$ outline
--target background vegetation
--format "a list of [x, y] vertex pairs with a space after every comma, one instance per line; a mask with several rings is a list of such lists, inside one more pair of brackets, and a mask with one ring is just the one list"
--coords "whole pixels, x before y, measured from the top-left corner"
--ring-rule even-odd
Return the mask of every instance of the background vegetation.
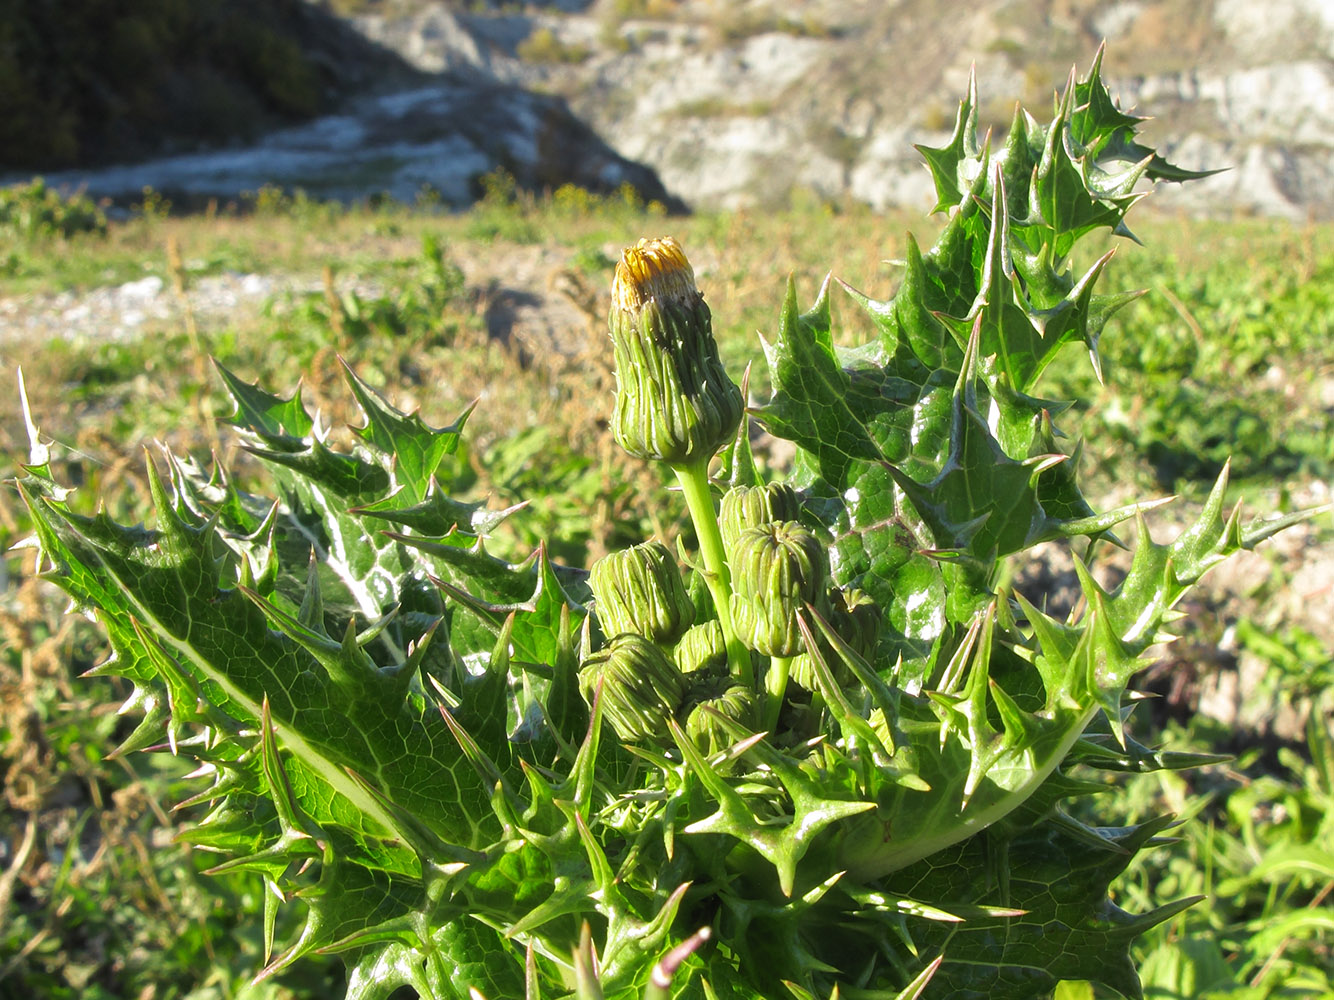
[[39, 169], [127, 160], [157, 152], [172, 152], [248, 138], [276, 125], [307, 118], [328, 108], [369, 70], [392, 62], [355, 37], [318, 7], [298, 0], [139, 0], [129, 5], [108, 0], [0, 0], [0, 155], [0, 171]]
[[[505, 523], [517, 548], [547, 536], [563, 538], [562, 560], [585, 565], [608, 547], [655, 532], [668, 541], [681, 527], [640, 502], [635, 482], [654, 473], [620, 455], [606, 431], [610, 379], [602, 329], [610, 267], [619, 249], [645, 234], [672, 232], [685, 244], [709, 300], [728, 367], [759, 358], [756, 332], [773, 328], [788, 270], [808, 300], [829, 267], [854, 286], [884, 297], [897, 279], [885, 261], [902, 255], [907, 221], [797, 195], [786, 212], [668, 218], [630, 196], [599, 199], [569, 188], [535, 201], [495, 177], [484, 200], [464, 215], [441, 215], [429, 205], [338, 208], [269, 190], [236, 210], [176, 219], [151, 197], [131, 220], [108, 224], [87, 204], [53, 205], [42, 188], [10, 193], [0, 204], [0, 303], [31, 311], [108, 286], [157, 275], [174, 297], [172, 316], [123, 339], [86, 331], [39, 342], [0, 339], [0, 380], [11, 388], [20, 359], [35, 414], [69, 480], [87, 484], [123, 517], [144, 516], [141, 447], [168, 435], [177, 451], [234, 450], [207, 355], [268, 386], [295, 385], [336, 429], [352, 409], [335, 359], [340, 355], [395, 402], [439, 426], [480, 396], [456, 471], [500, 507], [537, 494], [554, 498]], [[201, 875], [211, 861], [171, 839], [191, 815], [168, 811], [182, 797], [182, 770], [168, 753], [106, 757], [134, 726], [114, 710], [126, 692], [110, 679], [77, 677], [105, 656], [93, 627], [64, 610], [22, 549], [10, 554], [0, 581], [0, 772], [0, 996], [141, 998], [322, 997], [335, 992], [342, 970], [336, 963], [307, 965], [281, 981], [247, 984], [263, 961], [257, 879]], [[1187, 643], [1145, 680], [1171, 696], [1136, 713], [1139, 740], [1238, 756], [1193, 772], [1133, 776], [1109, 789], [1101, 811], [1134, 820], [1165, 807], [1191, 819], [1179, 835], [1120, 881], [1128, 905], [1200, 892], [1211, 899], [1152, 932], [1142, 947], [1149, 997], [1334, 997], [1334, 751], [1328, 734], [1334, 661], [1329, 623], [1275, 618], [1292, 564], [1279, 554], [1246, 593], [1216, 594], [1191, 611]], [[1060, 370], [1056, 384], [1094, 400], [1079, 420], [1090, 493], [1176, 491], [1198, 501], [1227, 457], [1253, 512], [1320, 497], [1334, 467], [1334, 229], [1245, 220], [1213, 224], [1161, 217], [1137, 228], [1148, 248], [1121, 247], [1121, 277], [1152, 292], [1119, 314], [1104, 338], [1105, 388], [1090, 390], [1086, 364]], [[1197, 715], [1172, 678], [1209, 673], [1246, 654], [1265, 663], [1263, 696], [1310, 715], [1305, 729], [1240, 733]], [[204, 282], [232, 272], [265, 274], [280, 286], [262, 309], [239, 308], [215, 320], [201, 307]], [[567, 317], [554, 339], [535, 339], [511, 320], [522, 302], [539, 303]], [[0, 412], [0, 453], [20, 460], [27, 445], [17, 405]], [[7, 548], [27, 530], [15, 495], [0, 493], [0, 542]], [[1304, 545], [1333, 559], [1329, 518], [1301, 537]], [[836, 307], [843, 339], [865, 339], [853, 310]], [[1062, 599], [1059, 566], [1043, 577], [1052, 602]], [[761, 458], [781, 467], [785, 456], [759, 442]], [[767, 394], [757, 373], [751, 396]]]

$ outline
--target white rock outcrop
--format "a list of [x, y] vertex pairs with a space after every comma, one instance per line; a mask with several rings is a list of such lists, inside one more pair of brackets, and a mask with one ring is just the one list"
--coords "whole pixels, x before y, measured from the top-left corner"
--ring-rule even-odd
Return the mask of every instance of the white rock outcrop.
[[[1075, 59], [1084, 67], [1099, 40], [1108, 40], [1107, 79], [1124, 107], [1146, 108], [1159, 120], [1148, 125], [1150, 139], [1184, 167], [1225, 171], [1195, 185], [1163, 185], [1156, 203], [1197, 212], [1257, 213], [1297, 218], [1334, 215], [1334, 4], [1327, 0], [1207, 0], [1190, 11], [1162, 0], [1074, 0], [1042, 5], [1022, 17], [1014, 4], [851, 0], [794, 6], [766, 0], [726, 5], [706, 0], [642, 5], [639, 17], [625, 18], [626, 5], [605, 0], [517, 17], [452, 14], [439, 2], [425, 4], [415, 17], [391, 23], [363, 17], [361, 28], [424, 68], [468, 66], [560, 94], [619, 152], [655, 169], [671, 192], [700, 207], [771, 203], [800, 188], [831, 199], [852, 198], [880, 207], [930, 205], [934, 194], [912, 143], [939, 141], [947, 133], [969, 71], [976, 70], [984, 114], [1000, 126], [1017, 97], [1037, 107]], [[524, 62], [522, 39], [544, 30], [571, 58]]]
[[976, 73], [984, 127], [1005, 128], [1017, 99], [1040, 113], [1074, 61], [1084, 70], [1100, 40], [1108, 41], [1104, 76], [1123, 107], [1147, 110], [1146, 139], [1181, 167], [1223, 171], [1193, 185], [1160, 185], [1155, 204], [1200, 213], [1254, 213], [1298, 219], [1334, 217], [1334, 0], [1200, 0], [1057, 0], [1028, 6], [994, 0], [810, 0], [797, 6], [780, 0], [566, 0], [523, 7], [401, 0], [349, 23], [430, 78], [401, 94], [363, 98], [344, 113], [266, 137], [252, 148], [188, 156], [98, 174], [52, 178], [97, 193], [136, 193], [142, 185], [199, 194], [234, 194], [270, 181], [340, 198], [385, 191], [406, 198], [428, 183], [454, 204], [476, 196], [478, 176], [503, 163], [529, 187], [553, 187], [568, 181], [605, 190], [627, 179], [652, 196], [703, 208], [779, 204], [796, 192], [920, 210], [935, 203], [929, 175], [912, 145], [946, 140], [970, 73]]

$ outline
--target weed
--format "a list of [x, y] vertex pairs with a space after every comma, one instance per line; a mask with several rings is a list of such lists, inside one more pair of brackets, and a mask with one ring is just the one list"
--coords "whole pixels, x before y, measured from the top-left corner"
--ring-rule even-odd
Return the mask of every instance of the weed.
[[[822, 996], [849, 988], [905, 998], [973, 993], [1027, 999], [1079, 978], [1134, 996], [1133, 939], [1191, 905], [1147, 899], [1134, 917], [1111, 902], [1112, 881], [1172, 823], [1165, 813], [1112, 829], [1072, 822], [1095, 786], [1075, 773], [1168, 772], [1201, 759], [1142, 746], [1125, 729], [1128, 687], [1186, 592], [1215, 563], [1303, 518], [1301, 513], [1244, 527], [1223, 513], [1224, 474], [1194, 524], [1168, 544], [1138, 533], [1130, 576], [1110, 590], [1081, 572], [1082, 605], [1062, 620], [1010, 590], [1008, 566], [1042, 541], [1071, 546], [1096, 570], [1110, 530], [1154, 504], [1096, 512], [1084, 496], [1037, 385], [1065, 346], [1096, 354], [1105, 320], [1133, 294], [1092, 295], [1106, 256], [1076, 279], [1069, 260], [1092, 230], [1123, 231], [1136, 176], [1114, 192], [1090, 183], [1134, 138], [1099, 78], [1100, 62], [1058, 102], [1054, 121], [995, 148], [979, 146], [971, 93], [948, 146], [924, 150], [949, 221], [929, 252], [909, 241], [903, 283], [885, 302], [850, 292], [872, 330], [865, 343], [836, 347], [828, 284], [804, 312], [790, 281], [775, 333], [763, 344], [771, 392], [750, 411], [796, 452], [787, 482], [770, 482], [753, 458], [744, 394], [728, 375], [694, 271], [674, 239], [641, 240], [618, 263], [608, 311], [616, 374], [578, 357], [549, 364], [491, 342], [472, 357], [497, 393], [546, 382], [550, 395], [504, 412], [501, 435], [472, 452], [463, 441], [471, 409], [443, 427], [395, 406], [345, 363], [346, 384], [362, 420], [349, 435], [325, 426], [325, 369], [305, 392], [278, 397], [222, 369], [245, 452], [272, 476], [271, 500], [241, 482], [250, 472], [170, 453], [146, 470], [154, 529], [80, 515], [29, 418], [29, 459], [18, 484], [43, 558], [78, 603], [96, 610], [145, 718], [123, 745], [165, 743], [199, 758], [212, 782], [194, 801], [210, 805], [185, 839], [232, 857], [221, 869], [256, 872], [272, 899], [301, 898], [306, 924], [266, 972], [281, 973], [309, 951], [345, 953], [350, 997], [381, 996], [403, 985], [425, 996], [574, 994], [582, 999], [683, 996]], [[326, 278], [327, 341], [392, 344], [452, 300], [460, 283], [437, 244], [426, 244], [407, 288], [380, 298], [349, 297]], [[631, 476], [578, 439], [580, 400], [557, 389], [564, 367], [584, 367], [585, 385], [614, 390], [610, 437], [650, 474]], [[461, 498], [486, 479], [504, 492], [534, 490], [536, 534], [566, 530], [528, 552], [524, 513]], [[1280, 859], [1239, 877], [1318, 904], [1325, 868], [1289, 875]], [[541, 204], [494, 176], [483, 211], [534, 220]], [[666, 476], [678, 483], [689, 528], [624, 514], [661, 506]], [[1319, 922], [1290, 927], [1275, 945], [1310, 966], [1304, 944]], [[469, 358], [427, 338], [398, 358]], [[1134, 170], [1151, 179], [1184, 179], [1169, 163], [1146, 156]], [[552, 556], [606, 549], [589, 574]], [[386, 357], [359, 351], [381, 386]], [[266, 957], [278, 929], [263, 923]]]
[[0, 234], [20, 243], [56, 237], [66, 239], [85, 233], [103, 236], [107, 229], [106, 215], [87, 196], [80, 193], [64, 195], [47, 186], [40, 177], [29, 182], [0, 189]]
[[[341, 352], [366, 380], [427, 417], [462, 411], [481, 392], [464, 436], [436, 470], [453, 495], [491, 498], [491, 510], [530, 501], [528, 511], [493, 526], [487, 550], [516, 562], [540, 540], [555, 563], [579, 567], [648, 535], [698, 544], [657, 470], [616, 450], [605, 425], [610, 369], [595, 345], [587, 355], [526, 354], [484, 335], [477, 293], [460, 288], [447, 298], [445, 325], [431, 310], [399, 306], [405, 283], [445, 287], [421, 238], [433, 234], [446, 266], [462, 260], [471, 271], [491, 255], [505, 264], [532, 247], [506, 247], [505, 226], [578, 278], [581, 309], [603, 318], [606, 244], [660, 222], [633, 204], [620, 205], [571, 188], [564, 196], [508, 195], [469, 213], [423, 216], [392, 206], [299, 214], [162, 218], [150, 239], [140, 226], [112, 223], [106, 237], [22, 251], [22, 270], [2, 279], [11, 299], [38, 287], [81, 288], [143, 275], [145, 260], [160, 268], [162, 240], [175, 235], [192, 276], [233, 267], [284, 272], [317, 285], [321, 266], [336, 261], [329, 278], [340, 302], [351, 290], [405, 318], [397, 335], [374, 323], [359, 338], [335, 333], [331, 303], [323, 291], [278, 303], [270, 315], [210, 330], [201, 319], [201, 344], [233, 368], [290, 385], [303, 373], [302, 399], [339, 429], [354, 416], [334, 352]], [[1269, 456], [1301, 439], [1283, 432], [1292, 413], [1320, 406], [1321, 367], [1329, 365], [1322, 276], [1328, 267], [1328, 228], [1299, 231], [1259, 223], [1212, 225], [1166, 220], [1135, 226], [1149, 245], [1163, 250], [1119, 255], [1129, 283], [1153, 288], [1153, 294], [1125, 308], [1101, 345], [1107, 388], [1060, 358], [1048, 369], [1049, 396], [1093, 399], [1078, 408], [1086, 466], [1104, 481], [1154, 482], [1146, 453], [1169, 430], [1125, 417], [1135, 399], [1151, 399], [1174, 381], [1199, 380], [1210, 405], [1183, 409], [1173, 419], [1205, 425], [1216, 419], [1210, 407], [1235, 396], [1269, 400], [1255, 411], [1270, 433], [1253, 437], [1255, 484], [1269, 484], [1278, 465]], [[202, 856], [168, 849], [145, 802], [165, 803], [197, 789], [131, 755], [133, 776], [117, 765], [98, 771], [104, 805], [120, 794], [131, 805], [122, 818], [100, 816], [88, 790], [72, 811], [46, 810], [1, 922], [5, 963], [40, 936], [0, 992], [20, 984], [25, 995], [134, 996], [151, 985], [227, 997], [263, 962], [261, 877], [241, 874], [195, 879]], [[150, 436], [165, 436], [175, 455], [207, 453], [197, 424], [190, 367], [162, 361], [194, 351], [185, 332], [160, 344], [104, 341], [24, 347], [29, 389], [63, 446], [53, 450], [53, 471], [81, 488], [67, 500], [77, 513], [92, 514], [100, 499], [112, 518], [133, 524], [149, 517], [137, 445]], [[1111, 897], [1130, 910], [1238, 877], [1280, 845], [1289, 861], [1322, 846], [1314, 749], [1280, 765], [1251, 757], [1178, 783], [1171, 774], [1136, 777], [1125, 787], [1107, 784], [1097, 812], [1077, 813], [1091, 823], [1134, 822], [1172, 811], [1196, 816], [1178, 845], [1140, 854]], [[811, 198], [783, 212], [703, 215], [678, 221], [713, 310], [720, 353], [734, 373], [756, 355], [754, 330], [775, 339], [773, 291], [793, 271], [800, 287], [816, 287], [830, 258], [852, 285], [874, 288], [897, 280], [884, 259], [907, 256], [897, 220]], [[1151, 996], [1221, 984], [1220, 953], [1236, 995], [1321, 995], [1331, 977], [1319, 875], [1295, 880], [1276, 868], [1252, 883], [1226, 883], [1233, 896], [1197, 907], [1150, 931], [1135, 953]], [[125, 699], [110, 677], [65, 684], [32, 701], [42, 707], [36, 730], [55, 749], [46, 761], [82, 782], [91, 757], [124, 740], [135, 719], [116, 719], [96, 707]], [[1275, 688], [1307, 698], [1325, 672], [1321, 641], [1288, 626], [1238, 627], [1246, 651], [1272, 662]], [[869, 340], [877, 329], [860, 310], [832, 303], [829, 341], [845, 349]], [[105, 658], [93, 633], [77, 622], [57, 649], [64, 673]], [[252, 496], [268, 490], [267, 473], [224, 433], [224, 452], [237, 487]], [[48, 592], [37, 597], [45, 626], [7, 635], [7, 656], [41, 648], [61, 607]], [[87, 876], [84, 830], [124, 830]], [[342, 974], [325, 963], [297, 995], [336, 995]], [[10, 543], [31, 529], [9, 496], [0, 541]], [[1214, 736], [1204, 723], [1164, 734], [1169, 745], [1197, 746]], [[768, 399], [772, 392], [767, 367], [753, 372], [751, 399]], [[298, 546], [284, 588], [304, 579], [308, 546]], [[342, 429], [331, 430], [325, 444], [343, 452], [360, 446]], [[469, 246], [469, 229], [488, 213], [488, 246]], [[25, 771], [6, 762], [6, 794], [17, 795]], [[110, 969], [108, 954], [136, 956], [133, 974]], [[1094, 996], [1088, 984], [1060, 984], [1057, 997]], [[6, 816], [22, 847], [27, 812]], [[16, 455], [22, 431], [0, 425]], [[472, 619], [462, 610], [448, 627], [466, 631]], [[1251, 939], [1274, 926], [1263, 955]], [[72, 857], [66, 874], [41, 858]], [[1279, 364], [1289, 371], [1282, 381], [1264, 373]], [[171, 908], [150, 893], [155, 877]]]
[[142, 189], [140, 202], [133, 207], [133, 214], [147, 225], [151, 227], [158, 225], [170, 216], [172, 208], [172, 202], [160, 192], [150, 186], [146, 186]]

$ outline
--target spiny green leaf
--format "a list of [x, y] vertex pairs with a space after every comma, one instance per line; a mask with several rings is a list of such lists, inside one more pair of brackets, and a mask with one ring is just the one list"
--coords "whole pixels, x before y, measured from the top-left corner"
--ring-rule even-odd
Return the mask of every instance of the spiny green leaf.
[[[915, 893], [937, 900], [994, 901], [1023, 913], [998, 919], [973, 919], [960, 924], [922, 923], [913, 932], [920, 948], [943, 951], [943, 960], [924, 997], [1027, 998], [1048, 993], [1060, 979], [1086, 979], [1107, 985], [1128, 998], [1141, 994], [1128, 949], [1135, 936], [1198, 900], [1186, 899], [1141, 916], [1128, 915], [1105, 899], [1107, 886], [1137, 851], [1171, 821], [1165, 818], [1120, 831], [1107, 831], [1108, 845], [1101, 851], [1054, 828], [1032, 830], [1002, 844], [988, 844], [986, 837], [964, 842], [953, 852], [894, 875], [888, 885], [911, 885]], [[977, 873], [992, 869], [992, 878], [979, 881]], [[996, 859], [987, 859], [986, 851], [994, 851]]]
[[[336, 794], [355, 804], [375, 837], [388, 837], [397, 824], [345, 771], [346, 767], [377, 776], [406, 807], [436, 823], [447, 841], [464, 844], [475, 842], [478, 832], [447, 803], [484, 795], [480, 785], [465, 780], [469, 773], [458, 758], [438, 755], [445, 744], [427, 732], [426, 719], [413, 713], [408, 703], [388, 705], [376, 697], [347, 702], [334, 691], [332, 679], [302, 647], [270, 629], [264, 613], [238, 589], [225, 589], [215, 560], [215, 529], [188, 524], [161, 495], [159, 513], [165, 531], [155, 535], [116, 529], [39, 503], [38, 516], [61, 544], [67, 557], [116, 597], [127, 619], [137, 619], [168, 657], [181, 677], [190, 677], [215, 709], [231, 718], [258, 723], [266, 696], [281, 739], [327, 783], [322, 795]], [[390, 868], [415, 870], [420, 862], [390, 838], [375, 849]], [[354, 709], [346, 715], [308, 707], [336, 704]], [[398, 747], [371, 738], [378, 733], [397, 733]]]
[[856, 409], [856, 391], [851, 376], [838, 366], [833, 351], [829, 328], [828, 280], [810, 312], [798, 314], [795, 285], [789, 278], [777, 340], [764, 345], [775, 389], [772, 399], [758, 414], [773, 432], [809, 445], [827, 471], [826, 478], [835, 483], [842, 481], [852, 460], [875, 461], [880, 453], [865, 431]]
[[1075, 84], [1075, 107], [1071, 117], [1071, 129], [1081, 145], [1095, 148], [1101, 158], [1135, 163], [1148, 159], [1145, 175], [1155, 180], [1182, 182], [1211, 176], [1221, 170], [1192, 171], [1175, 166], [1150, 149], [1135, 141], [1135, 127], [1146, 118], [1128, 114], [1120, 110], [1101, 78], [1101, 66], [1105, 51], [1105, 44], [1099, 47], [1087, 76]]
[[354, 508], [353, 513], [376, 518], [414, 531], [425, 537], [442, 537], [457, 529], [479, 536], [488, 535], [501, 523], [525, 505], [518, 504], [503, 510], [488, 510], [484, 502], [462, 502], [451, 498], [433, 477], [428, 482], [424, 495], [416, 502], [412, 502], [413, 494], [409, 492], [398, 492], [377, 501]]
[[299, 387], [287, 400], [276, 396], [243, 381], [215, 360], [215, 364], [237, 409], [233, 419], [237, 426], [242, 428], [273, 445], [283, 442], [294, 444], [310, 435], [314, 425], [301, 400]]
[[471, 411], [466, 412], [453, 424], [445, 428], [433, 428], [427, 425], [417, 413], [406, 414], [392, 406], [376, 391], [359, 378], [343, 360], [346, 378], [363, 411], [366, 423], [358, 432], [364, 440], [382, 454], [388, 463], [396, 485], [409, 504], [419, 504], [424, 500], [442, 459], [456, 450], [462, 429]]
[[915, 147], [926, 161], [935, 183], [938, 200], [932, 212], [946, 211], [959, 204], [965, 192], [969, 190], [974, 176], [969, 176], [971, 166], [980, 154], [977, 138], [978, 107], [975, 71], [970, 71], [967, 95], [960, 105], [951, 139], [944, 147], [935, 148], [919, 144]]
[[504, 604], [497, 604], [475, 597], [445, 581], [440, 584], [455, 598], [468, 607], [498, 633], [512, 615], [516, 618], [511, 628], [512, 656], [530, 664], [554, 664], [572, 652], [572, 639], [586, 615], [582, 608], [573, 607], [562, 586], [544, 549], [538, 549], [527, 562], [514, 568], [515, 579], [531, 579], [532, 590], [524, 599]]

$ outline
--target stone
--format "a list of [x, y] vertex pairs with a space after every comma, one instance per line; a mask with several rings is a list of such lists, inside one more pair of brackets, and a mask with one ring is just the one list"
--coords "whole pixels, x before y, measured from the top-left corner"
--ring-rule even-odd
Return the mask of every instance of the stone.
[[647, 199], [680, 208], [653, 171], [619, 154], [572, 113], [564, 100], [474, 75], [444, 74], [408, 90], [359, 99], [339, 114], [272, 133], [252, 147], [176, 156], [115, 168], [55, 172], [46, 178], [53, 187], [84, 190], [92, 197], [136, 201], [146, 185], [172, 198], [200, 204], [210, 198], [233, 199], [267, 185], [303, 189], [314, 198], [352, 200], [382, 193], [409, 203], [428, 187], [448, 205], [467, 206], [481, 193], [480, 178], [503, 165], [523, 188], [541, 191], [572, 184], [597, 193], [610, 193], [627, 184]]

